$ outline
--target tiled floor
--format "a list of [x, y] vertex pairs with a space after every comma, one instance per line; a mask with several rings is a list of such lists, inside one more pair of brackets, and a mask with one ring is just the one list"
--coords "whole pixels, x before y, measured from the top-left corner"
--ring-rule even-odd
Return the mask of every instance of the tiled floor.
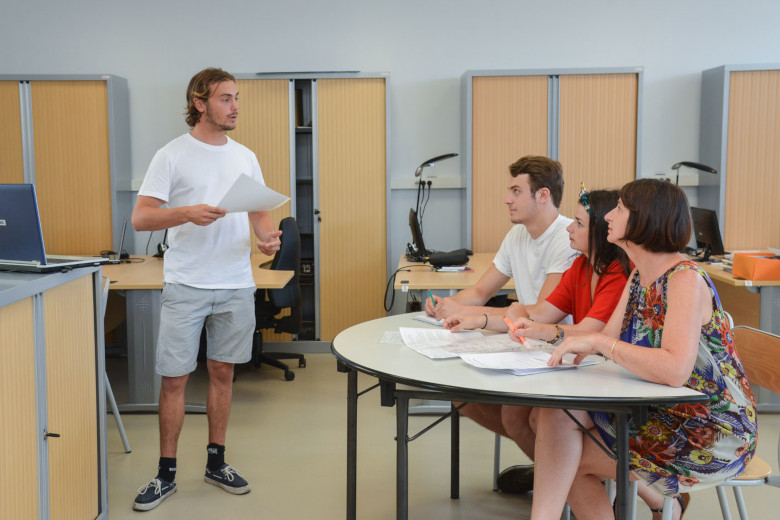
[[[307, 354], [308, 367], [295, 370], [295, 381], [285, 382], [280, 371], [264, 365], [260, 370], [239, 366], [227, 443], [227, 461], [237, 467], [252, 485], [252, 493], [236, 497], [203, 482], [207, 428], [206, 416], [187, 414], [179, 445], [177, 492], [154, 511], [137, 513], [130, 508], [138, 488], [155, 475], [159, 452], [156, 414], [126, 414], [122, 415], [133, 450], [131, 454], [125, 454], [113, 418], [108, 416], [109, 511], [111, 520], [199, 519], [345, 519], [346, 506], [346, 375], [337, 372], [335, 359], [330, 354]], [[410, 518], [432, 520], [529, 518], [531, 497], [506, 496], [491, 490], [493, 435], [466, 419], [461, 422], [461, 499], [449, 499], [449, 429], [446, 422], [410, 444]], [[379, 407], [378, 389], [360, 397], [358, 428], [358, 520], [395, 519], [395, 409]], [[744, 490], [752, 520], [780, 518], [780, 489], [764, 486]], [[780, 414], [761, 415], [759, 454], [777, 470], [777, 441], [780, 430]], [[714, 489], [695, 493], [685, 520], [721, 518]], [[525, 458], [508, 442], [503, 443], [505, 464], [526, 462]], [[194, 377], [188, 402], [204, 399], [203, 377]], [[431, 418], [413, 417], [410, 421], [410, 433], [423, 428]], [[368, 388], [375, 380], [361, 375], [359, 389]], [[650, 519], [649, 512], [640, 503], [638, 519]]]

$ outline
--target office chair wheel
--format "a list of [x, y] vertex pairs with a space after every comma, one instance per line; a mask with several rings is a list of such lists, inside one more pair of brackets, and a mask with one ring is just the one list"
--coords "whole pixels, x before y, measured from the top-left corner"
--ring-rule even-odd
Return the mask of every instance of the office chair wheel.
[[299, 368], [305, 368], [306, 366], [306, 360], [304, 359], [300, 359], [299, 362]]
[[294, 380], [295, 376], [294, 372], [293, 372], [289, 370], [285, 370], [284, 376], [286, 381], [290, 381]]

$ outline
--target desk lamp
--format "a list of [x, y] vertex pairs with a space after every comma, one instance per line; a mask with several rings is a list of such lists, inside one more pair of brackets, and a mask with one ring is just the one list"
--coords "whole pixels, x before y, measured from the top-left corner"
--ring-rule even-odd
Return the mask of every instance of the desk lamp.
[[709, 166], [699, 163], [688, 161], [684, 161], [674, 164], [670, 169], [674, 170], [676, 175], [675, 180], [675, 185], [678, 185], [679, 175], [679, 169], [681, 166], [685, 166], [709, 173], [718, 174], [717, 170]]
[[[420, 177], [424, 168], [434, 166], [438, 162], [458, 156], [458, 153], [450, 153], [434, 157], [423, 162], [415, 171], [414, 177]], [[423, 190], [424, 183], [421, 179], [418, 183], [418, 189], [416, 210], [419, 215], [420, 207], [420, 193], [421, 189]]]

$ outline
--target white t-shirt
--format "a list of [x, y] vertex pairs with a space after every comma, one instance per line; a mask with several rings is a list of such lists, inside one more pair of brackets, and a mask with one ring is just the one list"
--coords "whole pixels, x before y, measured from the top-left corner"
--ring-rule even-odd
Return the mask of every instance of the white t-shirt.
[[571, 265], [578, 253], [570, 247], [569, 235], [565, 228], [573, 221], [560, 214], [538, 239], [533, 239], [523, 224], [515, 224], [507, 234], [493, 262], [496, 267], [501, 273], [514, 279], [518, 301], [524, 304], [535, 304], [547, 274], [565, 272]]
[[[170, 208], [202, 204], [216, 206], [239, 175], [243, 173], [264, 184], [261, 170], [255, 154], [251, 150], [229, 138], [225, 145], [213, 146], [198, 140], [187, 133], [173, 140], [157, 152], [152, 160], [138, 194], [164, 200]], [[219, 289], [255, 287], [249, 258], [251, 251], [249, 219], [246, 212], [229, 213], [208, 226], [186, 223], [169, 229], [168, 236], [169, 249], [165, 252], [164, 279], [166, 283], [179, 283], [198, 288]]]

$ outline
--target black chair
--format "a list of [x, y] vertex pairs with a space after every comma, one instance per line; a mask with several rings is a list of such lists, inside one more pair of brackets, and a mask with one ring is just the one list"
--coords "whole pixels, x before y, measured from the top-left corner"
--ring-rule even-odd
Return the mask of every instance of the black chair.
[[[283, 289], [259, 289], [256, 294], [255, 301], [256, 327], [253, 342], [252, 360], [256, 368], [264, 363], [284, 370], [284, 376], [287, 381], [293, 380], [295, 375], [281, 359], [298, 359], [298, 367], [306, 367], [306, 362], [303, 354], [270, 352], [263, 352], [262, 329], [273, 329], [275, 333], [287, 333], [295, 335], [300, 332], [302, 323], [301, 304], [301, 292], [299, 283], [301, 244], [299, 231], [295, 218], [287, 217], [280, 222], [279, 228], [282, 232], [280, 249], [275, 255], [271, 265], [271, 270], [283, 270], [294, 271], [293, 277]], [[290, 309], [289, 316], [279, 316], [283, 309]]]

